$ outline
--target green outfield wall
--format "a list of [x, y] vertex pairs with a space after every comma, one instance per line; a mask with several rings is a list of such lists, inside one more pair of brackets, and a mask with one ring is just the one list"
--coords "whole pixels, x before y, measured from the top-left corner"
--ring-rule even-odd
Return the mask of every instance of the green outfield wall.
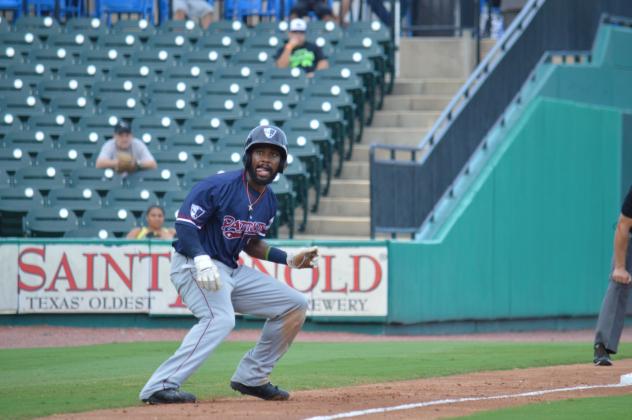
[[618, 214], [621, 186], [622, 113], [616, 109], [584, 105], [565, 101], [538, 98], [529, 105], [518, 123], [508, 131], [507, 137], [459, 205], [433, 239], [422, 242], [393, 242], [389, 247], [390, 287], [389, 322], [404, 323], [477, 319], [500, 319], [596, 315], [606, 286], [614, 223]]

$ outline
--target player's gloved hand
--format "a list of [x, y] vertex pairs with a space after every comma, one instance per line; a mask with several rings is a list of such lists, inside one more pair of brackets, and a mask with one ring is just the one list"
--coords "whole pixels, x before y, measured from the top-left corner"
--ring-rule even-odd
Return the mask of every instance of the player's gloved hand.
[[615, 268], [612, 273], [612, 279], [616, 282], [623, 284], [627, 284], [631, 282], [632, 280], [632, 279], [630, 275], [625, 268]]
[[302, 249], [298, 252], [294, 254], [288, 254], [287, 261], [287, 265], [292, 268], [296, 268], [300, 269], [305, 268], [311, 268], [316, 267], [318, 260], [318, 247], [309, 247], [311, 248]]
[[220, 274], [217, 267], [208, 255], [200, 255], [195, 257], [194, 256], [194, 261], [197, 273], [196, 281], [200, 287], [211, 291], [215, 291], [219, 290], [221, 286]]

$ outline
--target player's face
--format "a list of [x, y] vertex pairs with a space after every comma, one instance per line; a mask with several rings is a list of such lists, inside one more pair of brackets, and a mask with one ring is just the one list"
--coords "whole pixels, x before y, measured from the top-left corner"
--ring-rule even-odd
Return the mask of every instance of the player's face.
[[263, 145], [261, 146], [255, 146], [251, 152], [251, 164], [250, 173], [252, 180], [259, 184], [270, 184], [276, 175], [280, 165], [282, 156], [280, 151], [276, 147]]
[[146, 217], [149, 228], [157, 230], [163, 227], [164, 221], [164, 214], [160, 209], [156, 208], [152, 208], [148, 213]]

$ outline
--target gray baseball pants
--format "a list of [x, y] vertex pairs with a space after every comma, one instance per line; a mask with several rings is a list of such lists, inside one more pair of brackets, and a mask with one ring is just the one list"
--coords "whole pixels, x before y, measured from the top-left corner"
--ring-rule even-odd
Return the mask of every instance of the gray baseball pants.
[[235, 311], [267, 318], [259, 340], [256, 345], [243, 356], [231, 380], [250, 386], [258, 386], [269, 382], [268, 378], [274, 366], [287, 350], [304, 323], [307, 306], [307, 299], [304, 295], [281, 282], [254, 269], [243, 266], [233, 269], [218, 261], [213, 259], [220, 272], [222, 286], [219, 291], [213, 292], [200, 288], [194, 279], [195, 269], [194, 260], [174, 251], [171, 267], [171, 280], [185, 303], [199, 321], [188, 333], [174, 354], [159, 366], [139, 394], [141, 400], [146, 399], [158, 390], [178, 388], [195, 372], [225, 338], [235, 326]]
[[[602, 343], [609, 353], [616, 354], [624, 325], [624, 321], [626, 312], [631, 284], [624, 284], [618, 283], [610, 279], [608, 288], [604, 297], [597, 323], [595, 337], [595, 344]], [[629, 243], [626, 258], [626, 268], [628, 272], [632, 272], [632, 243]], [[614, 267], [614, 261], [612, 267]]]

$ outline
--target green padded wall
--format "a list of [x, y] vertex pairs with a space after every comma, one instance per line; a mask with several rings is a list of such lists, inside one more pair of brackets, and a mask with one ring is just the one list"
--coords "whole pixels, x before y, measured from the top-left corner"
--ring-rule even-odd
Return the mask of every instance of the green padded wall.
[[395, 242], [390, 245], [390, 290], [389, 321], [403, 323], [456, 320], [594, 315], [597, 311], [606, 285], [613, 229], [618, 213], [620, 190], [621, 113], [615, 110], [550, 99], [537, 99], [531, 103], [466, 195], [433, 240], [422, 242]]

